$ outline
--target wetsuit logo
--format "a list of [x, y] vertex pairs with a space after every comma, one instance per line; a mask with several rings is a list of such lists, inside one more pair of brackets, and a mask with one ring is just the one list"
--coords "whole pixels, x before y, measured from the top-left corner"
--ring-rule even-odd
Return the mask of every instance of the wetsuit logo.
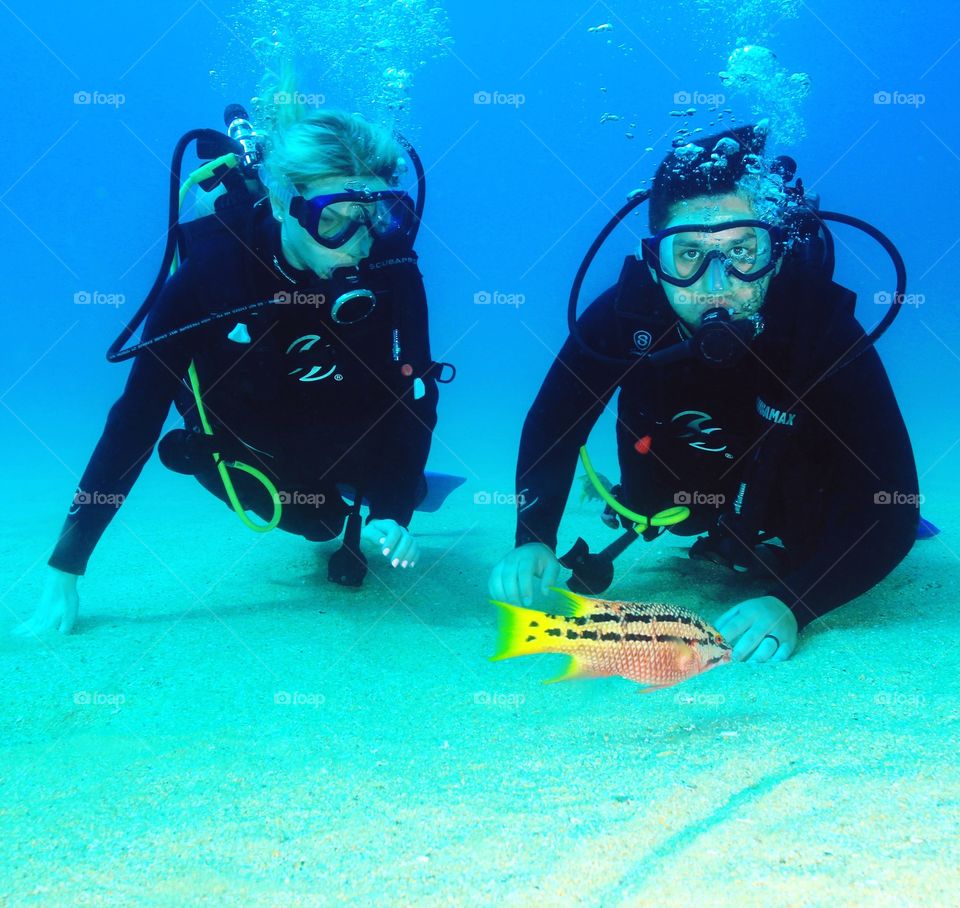
[[372, 271], [399, 265], [412, 264], [416, 264], [418, 258], [411, 256], [404, 256], [367, 263], [367, 269]]
[[690, 410], [677, 413], [670, 422], [676, 427], [676, 436], [678, 440], [686, 441], [690, 447], [706, 452], [717, 453], [724, 453], [727, 449], [727, 444], [717, 444], [721, 439], [716, 439], [714, 443], [710, 443], [709, 436], [722, 431], [721, 427], [712, 424], [714, 419], [708, 414], [701, 411]]
[[759, 415], [764, 419], [776, 425], [784, 425], [793, 428], [797, 413], [790, 413], [771, 406], [758, 397], [756, 403], [756, 408]]
[[635, 332], [633, 336], [634, 347], [639, 354], [643, 355], [647, 353], [651, 347], [653, 342], [653, 335], [648, 331], [644, 329]]
[[287, 375], [298, 376], [298, 381], [303, 382], [321, 381], [331, 377], [336, 381], [342, 381], [343, 377], [337, 370], [336, 353], [331, 345], [323, 343], [321, 337], [315, 334], [308, 334], [298, 338], [290, 344], [286, 351], [288, 355], [300, 360], [304, 364], [295, 366]]

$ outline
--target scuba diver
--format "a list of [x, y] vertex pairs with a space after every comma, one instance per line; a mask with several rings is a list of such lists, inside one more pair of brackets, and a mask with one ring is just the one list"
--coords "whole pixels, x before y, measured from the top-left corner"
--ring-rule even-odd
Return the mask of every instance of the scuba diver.
[[[276, 128], [258, 136], [239, 104], [226, 108], [227, 133], [196, 129], [179, 140], [171, 172], [170, 227], [164, 263], [150, 296], [107, 354], [113, 362], [135, 357], [124, 391], [110, 410], [106, 426], [81, 479], [52, 556], [40, 606], [20, 632], [72, 629], [78, 610], [77, 579], [158, 442], [172, 402], [185, 423], [159, 440], [158, 454], [166, 467], [191, 476], [235, 510], [246, 525], [259, 533], [276, 527], [317, 542], [336, 539], [345, 528], [343, 545], [329, 558], [329, 580], [357, 587], [367, 571], [361, 536], [396, 568], [414, 568], [420, 548], [408, 528], [414, 509], [434, 510], [457, 482], [456, 477], [434, 477], [440, 488], [429, 488], [424, 470], [437, 417], [438, 383], [453, 378], [430, 355], [426, 298], [413, 246], [423, 207], [425, 183], [419, 158], [406, 142], [355, 114], [278, 104]], [[193, 185], [205, 190], [214, 212], [181, 224], [179, 208]], [[180, 187], [183, 153], [192, 141], [203, 165]], [[416, 200], [397, 187], [407, 168], [404, 153], [413, 161], [419, 182]], [[121, 350], [145, 317], [141, 341]], [[362, 504], [370, 506], [365, 526], [359, 513]]]
[[[796, 162], [784, 155], [769, 162], [764, 156], [768, 125], [763, 122], [676, 144], [657, 170], [650, 190], [635, 194], [597, 237], [576, 277], [568, 311], [570, 334], [551, 367], [524, 423], [517, 466], [518, 513], [515, 546], [495, 567], [488, 582], [492, 599], [530, 606], [536, 587], [544, 595], [565, 567], [573, 571], [568, 587], [595, 596], [613, 580], [613, 558], [639, 538], [649, 541], [668, 531], [697, 538], [688, 553], [757, 578], [765, 594], [733, 604], [715, 625], [734, 646], [734, 660], [786, 661], [806, 624], [877, 585], [907, 554], [918, 534], [919, 515], [918, 480], [911, 445], [894, 393], [873, 344], [901, 308], [906, 273], [896, 248], [879, 231], [848, 215], [819, 211], [818, 201], [795, 176]], [[857, 227], [876, 239], [894, 260], [898, 282], [892, 305], [876, 329], [867, 335], [854, 317], [855, 294], [833, 281], [833, 242], [827, 219]], [[578, 454], [605, 507], [604, 523], [627, 531], [598, 555], [581, 538], [565, 556], [556, 556], [557, 532], [577, 466]], [[577, 302], [584, 275], [601, 245], [628, 213], [648, 200], [650, 237], [626, 260], [619, 280], [577, 317]], [[594, 423], [618, 389], [616, 436], [621, 482], [612, 488], [598, 477], [584, 447]]]

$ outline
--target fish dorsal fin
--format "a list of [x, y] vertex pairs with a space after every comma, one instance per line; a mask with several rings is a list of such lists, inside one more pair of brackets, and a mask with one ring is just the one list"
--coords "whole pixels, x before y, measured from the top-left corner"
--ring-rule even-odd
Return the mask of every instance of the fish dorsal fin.
[[563, 588], [551, 587], [551, 591], [561, 596], [564, 601], [558, 604], [555, 613], [572, 617], [581, 617], [588, 614], [597, 607], [597, 600], [592, 599]]
[[560, 595], [565, 601], [557, 606], [554, 613], [560, 615], [575, 618], [588, 616], [593, 613], [605, 613], [614, 615], [619, 619], [624, 618], [627, 613], [623, 604], [609, 600], [592, 598], [564, 589], [552, 586], [550, 590]]

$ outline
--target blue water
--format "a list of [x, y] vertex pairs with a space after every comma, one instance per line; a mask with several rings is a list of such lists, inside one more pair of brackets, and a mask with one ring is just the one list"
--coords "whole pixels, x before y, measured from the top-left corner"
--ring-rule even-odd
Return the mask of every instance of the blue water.
[[[490, 3], [481, 11], [457, 3], [448, 9], [452, 53], [416, 71], [404, 120], [429, 169], [429, 207], [419, 246], [431, 304], [434, 351], [458, 363], [461, 378], [444, 393], [440, 433], [476, 473], [501, 464], [508, 483], [520, 421], [565, 330], [563, 309], [577, 261], [611, 210], [652, 173], [678, 123], [670, 116], [676, 92], [723, 92], [717, 75], [737, 41], [708, 11], [695, 15], [685, 3], [666, 17], [627, 3], [584, 6], [560, 1], [549, 8]], [[2, 317], [10, 344], [3, 364], [7, 403], [33, 432], [5, 411], [9, 455], [21, 455], [48, 479], [50, 495], [74, 482], [48, 445], [78, 474], [124, 374], [101, 359], [124, 314], [109, 305], [77, 307], [73, 296], [82, 290], [124, 294], [130, 313], [154, 277], [165, 220], [166, 166], [175, 140], [190, 126], [218, 126], [224, 103], [251, 98], [259, 75], [257, 62], [225, 26], [234, 9], [228, 5], [126, 8], [51, 3], [36, 17], [27, 8], [5, 13], [11, 38], [6, 49], [6, 175], [0, 211], [9, 263]], [[954, 470], [948, 394], [958, 383], [958, 328], [950, 293], [957, 264], [958, 157], [956, 11], [951, 5], [920, 15], [853, 2], [842, 7], [819, 2], [776, 24], [766, 41], [789, 72], [808, 72], [813, 90], [799, 110], [807, 137], [789, 148], [808, 187], [821, 193], [825, 207], [856, 214], [876, 224], [898, 244], [908, 265], [910, 290], [924, 304], [907, 310], [880, 346], [913, 433], [921, 470], [932, 484]], [[880, 315], [872, 294], [889, 286], [889, 267], [868, 245], [842, 260], [838, 276], [863, 294], [860, 317], [869, 324]], [[611, 282], [632, 238], [624, 234], [591, 271], [584, 298]], [[473, 295], [482, 291], [521, 295], [523, 306], [476, 306]], [[350, 98], [348, 85], [321, 85], [330, 102], [366, 110], [367, 98]], [[76, 91], [123, 94], [123, 105], [73, 103]], [[248, 82], [223, 89], [209, 73], [225, 61]], [[473, 103], [478, 90], [524, 96], [520, 105]], [[874, 104], [877, 91], [923, 96], [922, 104]], [[488, 420], [474, 418], [486, 401], [498, 401]], [[438, 468], [457, 467], [438, 447]], [[615, 28], [605, 35], [587, 31], [605, 21]], [[607, 111], [625, 117], [622, 122], [599, 122]], [[708, 132], [704, 106], [694, 121]], [[750, 110], [736, 110], [740, 123], [752, 119]]]
[[[446, 56], [424, 47], [401, 121], [428, 169], [429, 197], [418, 249], [431, 305], [433, 356], [457, 363], [459, 378], [444, 390], [430, 468], [467, 475], [470, 489], [511, 491], [521, 423], [552, 358], [566, 336], [565, 307], [573, 274], [588, 244], [629, 192], [650, 179], [679, 123], [670, 114], [686, 96], [725, 92], [717, 75], [738, 43], [721, 3], [577, 3], [491, 3], [450, 3], [446, 32], [454, 40]], [[102, 354], [153, 282], [162, 251], [169, 158], [177, 138], [190, 127], [220, 127], [225, 103], [250, 101], [261, 73], [247, 34], [228, 27], [237, 7], [223, 2], [78, 6], [58, 0], [32, 6], [18, 1], [3, 7], [5, 112], [0, 220], [7, 267], [0, 316], [6, 353], [0, 366], [2, 468], [14, 506], [3, 529], [5, 552], [16, 547], [24, 563], [42, 563], [128, 367], [107, 365]], [[791, 19], [767, 15], [749, 39], [769, 46], [787, 72], [809, 74], [811, 94], [794, 110], [806, 137], [771, 149], [795, 156], [805, 185], [821, 194], [825, 208], [853, 214], [875, 224], [897, 244], [907, 264], [910, 302], [879, 346], [914, 442], [926, 517], [942, 527], [952, 551], [960, 451], [960, 332], [955, 289], [960, 266], [960, 11], [943, 0], [917, 11], [899, 4], [810, 0]], [[851, 233], [842, 235], [837, 279], [858, 292], [860, 319], [871, 327], [883, 313], [873, 296], [892, 288], [892, 269], [877, 248]], [[628, 228], [615, 235], [587, 278], [584, 301], [612, 283], [633, 242]], [[352, 97], [349, 83], [322, 84], [301, 85], [344, 107], [382, 114], [368, 97]], [[29, 613], [39, 589], [10, 576], [3, 600], [13, 615]], [[611, 471], [611, 419], [603, 418], [594, 440], [598, 465]], [[479, 593], [492, 563], [459, 561]], [[96, 292], [125, 298], [123, 305], [78, 305], [76, 295]], [[330, 34], [326, 53], [341, 54], [350, 33]], [[104, 103], [76, 104], [76, 92], [97, 92]], [[756, 119], [729, 94], [739, 124]], [[314, 58], [302, 70], [319, 80], [325, 62]], [[504, 103], [477, 104], [477, 92], [497, 93]], [[161, 469], [154, 460], [139, 482], [149, 485]], [[686, 125], [707, 127], [706, 104]], [[505, 302], [478, 305], [485, 292]], [[610, 32], [588, 31], [603, 22], [614, 25]], [[466, 581], [450, 574], [450, 589]], [[501, 550], [513, 544], [505, 529]]]

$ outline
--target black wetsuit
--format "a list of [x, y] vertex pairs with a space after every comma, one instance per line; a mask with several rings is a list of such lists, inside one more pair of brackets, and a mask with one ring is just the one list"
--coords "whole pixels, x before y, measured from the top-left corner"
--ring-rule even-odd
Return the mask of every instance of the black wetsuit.
[[[796, 269], [773, 280], [764, 306], [767, 326], [737, 365], [722, 370], [694, 360], [641, 368], [639, 352], [671, 346], [683, 336], [678, 321], [644, 266], [636, 267], [628, 260], [619, 284], [599, 297], [578, 320], [583, 334], [596, 350], [634, 361], [630, 367], [608, 365], [584, 353], [572, 338], [567, 340], [547, 376], [524, 424], [517, 469], [518, 517], [516, 545], [538, 540], [555, 550], [558, 528], [577, 465], [578, 453], [606, 403], [619, 388], [617, 434], [623, 504], [648, 516], [680, 503], [691, 507], [691, 517], [675, 529], [682, 533], [709, 531], [736, 499], [742, 478], [759, 446], [761, 457], [775, 457], [773, 480], [763, 498], [761, 530], [782, 539], [787, 563], [771, 577], [770, 593], [790, 606], [801, 626], [873, 587], [907, 554], [914, 540], [918, 519], [917, 474], [909, 439], [894, 394], [877, 353], [871, 348], [830, 377], [817, 382], [864, 334], [853, 315], [854, 295], [838, 285]], [[794, 395], [808, 390], [800, 405]]]
[[[326, 281], [292, 267], [282, 254], [278, 224], [262, 203], [227, 230], [219, 229], [193, 245], [181, 267], [165, 284], [147, 320], [143, 337], [153, 338], [212, 314], [263, 300], [287, 299], [197, 327], [140, 351], [88, 465], [49, 565], [71, 573], [83, 574], [92, 551], [154, 449], [173, 401], [184, 417], [186, 429], [200, 430], [194, 397], [185, 377], [191, 360], [195, 363], [205, 406], [215, 436], [230, 456], [264, 472], [277, 486], [283, 506], [281, 528], [319, 541], [339, 534], [347, 509], [336, 484], [359, 488], [370, 504], [370, 518], [390, 518], [406, 526], [424, 489], [423, 473], [436, 420], [437, 388], [430, 357], [426, 301], [415, 254], [407, 247], [377, 242], [354, 284], [342, 270]], [[332, 305], [344, 292], [363, 287], [375, 293], [376, 304], [367, 317], [350, 325], [331, 320]], [[263, 486], [244, 472], [229, 471], [243, 506], [269, 519], [273, 503]], [[199, 457], [198, 480], [225, 501], [224, 486], [210, 457]]]

